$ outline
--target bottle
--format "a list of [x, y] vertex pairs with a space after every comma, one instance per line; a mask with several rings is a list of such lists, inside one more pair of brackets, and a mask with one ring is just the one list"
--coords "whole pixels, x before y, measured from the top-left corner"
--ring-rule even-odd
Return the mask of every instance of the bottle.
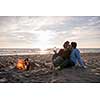
[[58, 48], [54, 47], [53, 51], [56, 55], [57, 53], [57, 49]]

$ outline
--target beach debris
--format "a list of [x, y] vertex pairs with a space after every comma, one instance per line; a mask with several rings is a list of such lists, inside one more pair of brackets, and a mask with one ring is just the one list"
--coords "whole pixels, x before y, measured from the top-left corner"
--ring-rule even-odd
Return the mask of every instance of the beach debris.
[[12, 65], [11, 65], [7, 67], [11, 68], [9, 69], [14, 69], [16, 67]]
[[5, 78], [1, 78], [3, 79], [0, 79], [0, 82], [3, 83], [9, 81]]
[[[6, 82], [11, 83], [31, 83], [48, 82], [52, 83], [59, 82], [100, 82], [100, 77], [99, 79], [100, 73], [100, 66], [99, 68], [100, 62], [100, 58], [99, 56], [94, 54], [94, 56], [93, 58], [91, 55], [85, 55], [88, 68], [88, 69], [81, 71], [81, 68], [78, 66], [71, 68], [67, 69], [67, 68], [60, 71], [54, 71], [54, 67], [51, 60], [52, 55], [33, 55], [11, 56], [0, 56], [0, 83]], [[31, 69], [27, 71], [28, 70], [18, 70], [16, 67], [18, 58], [20, 58], [21, 57], [22, 59], [29, 58], [30, 64], [31, 65]], [[93, 59], [92, 60], [92, 61], [89, 60]], [[89, 71], [86, 71], [88, 70], [89, 68]], [[83, 56], [84, 58], [84, 55]]]
[[100, 75], [100, 73], [95, 73], [95, 75]]

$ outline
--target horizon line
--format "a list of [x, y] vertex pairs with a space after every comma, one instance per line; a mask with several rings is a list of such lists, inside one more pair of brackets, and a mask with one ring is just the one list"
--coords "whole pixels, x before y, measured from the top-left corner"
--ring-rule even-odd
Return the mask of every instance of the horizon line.
[[[11, 47], [3, 47], [1, 48], [0, 46], [0, 49], [43, 49], [38, 47], [30, 48], [17, 48], [13, 47], [15, 48]], [[94, 48], [97, 49], [95, 48], [100, 48], [100, 47], [88, 47], [92, 49]], [[84, 48], [89, 48], [87, 47], [78, 47], [79, 49]], [[46, 49], [53, 49], [54, 47], [50, 48], [43, 48]], [[61, 47], [57, 47], [55, 48], [59, 48]]]

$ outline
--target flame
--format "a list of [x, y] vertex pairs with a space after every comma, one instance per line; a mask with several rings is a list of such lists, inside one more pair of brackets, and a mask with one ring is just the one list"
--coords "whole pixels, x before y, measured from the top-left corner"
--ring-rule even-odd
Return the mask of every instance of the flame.
[[25, 70], [26, 69], [25, 66], [24, 60], [21, 58], [19, 58], [17, 63], [17, 67], [16, 65], [17, 69], [21, 70]]

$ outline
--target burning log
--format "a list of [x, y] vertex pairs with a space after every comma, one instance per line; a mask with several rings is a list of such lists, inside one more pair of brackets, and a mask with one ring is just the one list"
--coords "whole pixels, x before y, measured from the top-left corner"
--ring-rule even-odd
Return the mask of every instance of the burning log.
[[19, 58], [17, 63], [16, 68], [20, 70], [25, 70], [26, 68], [25, 67], [25, 63], [23, 59], [21, 58]]

